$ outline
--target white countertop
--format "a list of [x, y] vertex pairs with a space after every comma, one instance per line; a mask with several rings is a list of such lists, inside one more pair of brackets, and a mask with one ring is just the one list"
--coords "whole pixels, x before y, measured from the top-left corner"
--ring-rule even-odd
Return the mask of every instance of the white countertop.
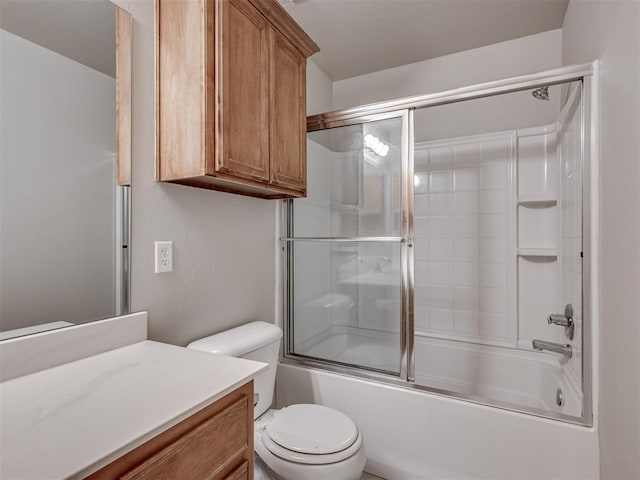
[[144, 341], [0, 383], [0, 478], [9, 480], [82, 478], [98, 469], [250, 380], [268, 366], [263, 363], [202, 352], [150, 341]]

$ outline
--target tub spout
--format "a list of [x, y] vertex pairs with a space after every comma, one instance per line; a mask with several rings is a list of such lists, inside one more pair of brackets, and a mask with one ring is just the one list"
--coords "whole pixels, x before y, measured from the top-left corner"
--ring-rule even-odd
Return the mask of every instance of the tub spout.
[[568, 359], [572, 357], [572, 346], [568, 344], [566, 345], [561, 344], [542, 340], [534, 339], [532, 341], [532, 345], [535, 350], [542, 351], [549, 351], [561, 354]]

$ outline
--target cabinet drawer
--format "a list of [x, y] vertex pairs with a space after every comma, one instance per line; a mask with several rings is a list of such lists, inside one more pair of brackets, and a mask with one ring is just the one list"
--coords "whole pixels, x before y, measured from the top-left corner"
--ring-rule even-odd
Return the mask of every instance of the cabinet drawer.
[[251, 382], [197, 413], [90, 476], [89, 480], [100, 479], [141, 480], [210, 479], [238, 480], [251, 477], [246, 475], [242, 477], [243, 467], [245, 472], [252, 470], [253, 448], [253, 419], [252, 386]]
[[238, 467], [229, 474], [225, 476], [223, 480], [249, 480], [249, 464], [246, 460]]

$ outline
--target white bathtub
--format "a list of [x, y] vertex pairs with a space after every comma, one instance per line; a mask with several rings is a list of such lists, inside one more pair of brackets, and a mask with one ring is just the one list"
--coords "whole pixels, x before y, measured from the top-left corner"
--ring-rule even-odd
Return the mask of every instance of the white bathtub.
[[[422, 336], [417, 335], [415, 341], [415, 376], [417, 384], [470, 396], [580, 417], [582, 399], [578, 383], [562, 365], [560, 355], [512, 349]], [[333, 326], [328, 330], [313, 337], [296, 347], [296, 352], [307, 356], [356, 365], [364, 365], [374, 369], [395, 372], [399, 370], [399, 334], [349, 327]], [[556, 405], [556, 395], [558, 388], [563, 392], [564, 402], [562, 406]]]
[[[392, 480], [449, 478], [454, 479], [520, 479], [529, 478], [580, 479], [599, 478], [597, 439], [594, 429], [476, 404], [419, 391], [396, 387], [329, 372], [284, 364], [280, 364], [277, 378], [277, 403], [281, 406], [296, 403], [317, 403], [337, 408], [353, 418], [364, 433], [368, 457], [367, 471]], [[421, 337], [416, 339], [416, 378], [421, 383], [440, 388], [576, 415], [580, 413], [580, 399], [566, 382], [560, 365], [554, 355], [519, 351]], [[372, 351], [389, 352], [398, 338], [381, 332], [354, 331], [346, 327], [335, 327], [306, 345], [308, 355], [323, 356], [347, 363], [356, 363], [365, 358], [375, 358], [374, 362], [389, 361], [394, 355], [371, 355]], [[554, 405], [558, 386], [565, 392], [565, 405], [560, 409]]]

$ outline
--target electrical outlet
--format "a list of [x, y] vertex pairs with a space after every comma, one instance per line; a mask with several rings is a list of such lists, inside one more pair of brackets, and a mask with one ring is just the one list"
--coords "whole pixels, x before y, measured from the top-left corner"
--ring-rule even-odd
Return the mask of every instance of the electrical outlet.
[[173, 241], [155, 241], [155, 273], [164, 273], [173, 271]]

